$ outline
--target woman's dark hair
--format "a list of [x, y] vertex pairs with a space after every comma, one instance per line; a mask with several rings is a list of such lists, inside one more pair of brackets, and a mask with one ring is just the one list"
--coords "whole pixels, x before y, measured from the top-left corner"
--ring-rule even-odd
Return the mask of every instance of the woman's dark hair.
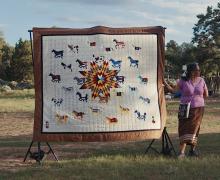
[[188, 81], [190, 78], [193, 71], [197, 69], [198, 63], [192, 63], [187, 65], [186, 76], [182, 77], [183, 80]]

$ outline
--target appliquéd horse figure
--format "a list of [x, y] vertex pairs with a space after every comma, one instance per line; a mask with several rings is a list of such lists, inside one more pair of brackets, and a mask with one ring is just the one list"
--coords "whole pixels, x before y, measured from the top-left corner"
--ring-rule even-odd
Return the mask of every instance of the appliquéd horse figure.
[[73, 91], [75, 89], [72, 87], [68, 87], [62, 86], [62, 90], [63, 89], [67, 92]]
[[82, 117], [86, 114], [83, 112], [78, 112], [74, 110], [72, 113], [73, 113], [74, 117], [75, 118], [81, 120], [84, 118]]
[[112, 63], [112, 67], [117, 68], [119, 68], [120, 70], [121, 66], [122, 61], [121, 60], [117, 60], [111, 59], [109, 61]]
[[66, 65], [65, 63], [61, 62], [61, 64], [65, 70], [66, 68], [70, 69], [71, 73], [72, 71], [72, 64]]
[[131, 110], [129, 108], [125, 107], [124, 107], [120, 105], [120, 107], [121, 111], [125, 112], [129, 112]]
[[61, 80], [61, 79], [60, 75], [56, 75], [51, 73], [48, 75], [51, 76], [52, 79], [50, 80], [53, 82], [58, 82], [58, 84]]
[[109, 123], [117, 123], [118, 121], [118, 119], [114, 117], [113, 118], [107, 117], [106, 118]]
[[60, 106], [62, 104], [63, 100], [62, 98], [52, 98], [51, 101], [54, 102], [55, 107], [56, 106]]
[[75, 76], [73, 79], [77, 81], [77, 85], [82, 85], [86, 80], [86, 78], [80, 78]]
[[82, 61], [78, 59], [76, 61], [79, 65], [80, 68], [84, 68], [87, 69], [87, 62], [86, 61]]
[[125, 43], [122, 41], [118, 41], [117, 39], [113, 39], [113, 42], [115, 42], [115, 46], [116, 50], [118, 48], [124, 48], [125, 47]]
[[[79, 51], [79, 46], [78, 45], [74, 46], [75, 45], [68, 44], [68, 48], [75, 53], [78, 53]], [[76, 50], [76, 51], [75, 52], [75, 50]]]
[[144, 101], [144, 102], [149, 104], [150, 103], [150, 99], [146, 97], [141, 96], [138, 98]]
[[83, 95], [79, 92], [78, 92], [75, 94], [79, 96], [79, 101], [83, 101], [87, 102], [88, 98], [88, 94], [84, 95], [86, 96], [81, 96]]
[[142, 116], [141, 113], [137, 110], [135, 110], [134, 114], [135, 112], [137, 114], [137, 118], [140, 120], [144, 120], [145, 122], [146, 118], [146, 114], [145, 112]]
[[140, 79], [141, 83], [146, 84], [148, 83], [148, 78], [147, 77], [143, 77], [140, 75], [137, 77]]
[[130, 61], [130, 67], [137, 67], [138, 69], [138, 66], [139, 60], [136, 60], [134, 59], [130, 56], [128, 56], [128, 58]]
[[137, 51], [141, 50], [141, 47], [140, 47], [133, 45], [131, 46], [133, 46], [135, 51]]
[[118, 83], [122, 83], [123, 85], [125, 78], [125, 76], [115, 76], [116, 80]]
[[56, 119], [58, 122], [59, 123], [65, 123], [66, 124], [68, 120], [68, 115], [61, 115], [57, 113], [56, 115]]
[[96, 63], [101, 62], [103, 62], [105, 58], [105, 56], [100, 55], [102, 56], [95, 56], [95, 54], [93, 54], [93, 57]]
[[57, 58], [63, 58], [63, 55], [64, 51], [63, 50], [59, 51], [58, 51], [54, 49], [53, 48], [52, 53], [54, 53], [54, 57]]

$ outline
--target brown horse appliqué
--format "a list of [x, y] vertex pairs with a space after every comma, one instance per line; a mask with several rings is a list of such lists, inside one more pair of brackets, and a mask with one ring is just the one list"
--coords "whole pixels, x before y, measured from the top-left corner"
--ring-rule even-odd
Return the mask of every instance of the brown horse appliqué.
[[82, 117], [86, 114], [83, 112], [81, 112], [73, 111], [74, 118], [81, 120], [84, 118]]

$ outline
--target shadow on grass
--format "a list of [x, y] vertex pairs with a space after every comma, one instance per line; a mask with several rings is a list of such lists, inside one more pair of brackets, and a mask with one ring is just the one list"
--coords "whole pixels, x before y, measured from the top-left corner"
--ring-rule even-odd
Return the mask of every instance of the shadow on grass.
[[[151, 141], [152, 140], [140, 141], [129, 142], [125, 141], [121, 142], [49, 142], [54, 151], [59, 157], [60, 160], [65, 160], [73, 158], [87, 158], [91, 156], [111, 156], [120, 155], [124, 156], [143, 155], [145, 154], [145, 151]], [[25, 154], [31, 142], [31, 136], [18, 136], [16, 137], [10, 137], [0, 138], [0, 159], [7, 159], [7, 156], [13, 157], [13, 152], [16, 157], [24, 157]], [[205, 156], [209, 154], [220, 155], [220, 133], [213, 133], [211, 134], [201, 134], [199, 137], [199, 150], [202, 156]], [[171, 134], [170, 137], [176, 151], [178, 153], [178, 142], [179, 144], [178, 138], [176, 134]], [[161, 145], [162, 143], [160, 139], [154, 142], [152, 146], [159, 151], [161, 151]], [[150, 150], [147, 155], [158, 155], [154, 151]], [[42, 147], [45, 151], [48, 149], [45, 143], [41, 143]], [[32, 149], [34, 151], [36, 151], [37, 143], [34, 143]]]

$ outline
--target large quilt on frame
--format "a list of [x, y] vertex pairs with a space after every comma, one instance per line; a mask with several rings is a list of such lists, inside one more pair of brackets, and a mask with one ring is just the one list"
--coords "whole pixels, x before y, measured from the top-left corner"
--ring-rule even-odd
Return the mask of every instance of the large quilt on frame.
[[33, 46], [36, 101], [34, 129], [34, 139], [39, 141], [103, 141], [144, 139], [159, 138], [165, 123], [166, 116], [162, 83], [164, 64], [164, 28], [160, 27], [132, 28], [119, 28], [95, 27], [94, 28], [82, 29], [46, 28], [33, 28]]

